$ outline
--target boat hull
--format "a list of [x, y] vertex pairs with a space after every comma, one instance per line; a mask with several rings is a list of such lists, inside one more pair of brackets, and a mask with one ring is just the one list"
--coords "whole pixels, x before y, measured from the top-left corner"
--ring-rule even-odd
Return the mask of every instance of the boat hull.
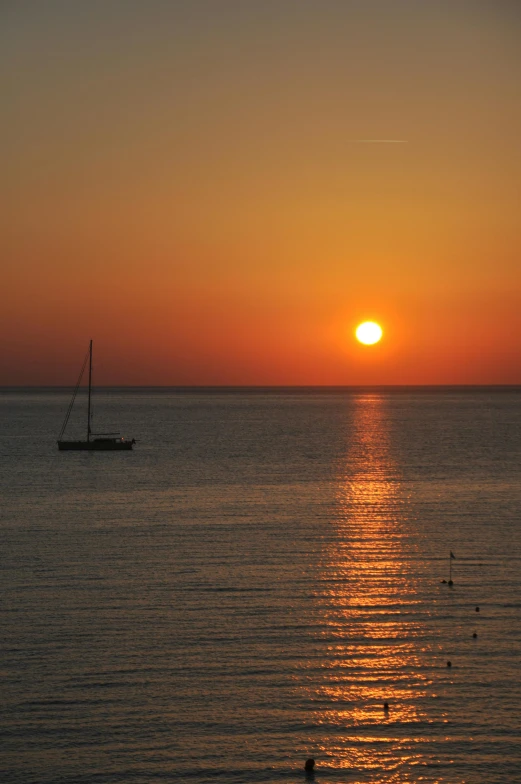
[[60, 451], [68, 451], [72, 450], [79, 451], [125, 451], [132, 450], [133, 446], [134, 440], [129, 441], [110, 439], [95, 439], [90, 441], [58, 441], [58, 447]]

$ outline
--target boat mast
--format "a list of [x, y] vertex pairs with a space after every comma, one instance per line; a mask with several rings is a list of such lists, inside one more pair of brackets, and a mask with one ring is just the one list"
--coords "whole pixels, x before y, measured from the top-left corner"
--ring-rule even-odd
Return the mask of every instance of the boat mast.
[[91, 338], [89, 349], [89, 371], [88, 394], [88, 411], [87, 434], [87, 442], [91, 441], [90, 440], [91, 428], [91, 396], [92, 374], [92, 340]]

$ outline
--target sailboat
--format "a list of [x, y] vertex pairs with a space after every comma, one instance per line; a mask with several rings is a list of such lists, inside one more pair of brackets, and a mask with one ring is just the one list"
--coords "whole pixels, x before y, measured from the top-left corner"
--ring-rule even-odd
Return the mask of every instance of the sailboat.
[[[78, 380], [71, 399], [57, 442], [59, 450], [78, 450], [101, 451], [132, 450], [135, 440], [127, 440], [118, 433], [93, 433], [91, 429], [91, 420], [92, 416], [91, 405], [92, 379], [92, 353], [93, 341], [90, 339], [89, 349], [85, 357]], [[85, 440], [64, 440], [63, 438], [75, 400], [87, 363], [89, 367], [87, 421], [87, 432]]]

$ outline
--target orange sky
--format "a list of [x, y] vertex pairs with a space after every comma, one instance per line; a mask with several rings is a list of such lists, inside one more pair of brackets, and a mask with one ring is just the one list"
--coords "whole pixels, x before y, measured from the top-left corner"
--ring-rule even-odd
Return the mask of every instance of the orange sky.
[[[49, 0], [45, 3], [3, 3], [0, 13], [2, 205], [1, 214], [2, 283], [0, 384], [73, 384], [90, 337], [95, 341], [96, 382], [102, 384], [396, 384], [521, 383], [521, 157], [518, 150], [521, 133], [521, 10], [509, 0], [185, 0], [176, 2], [121, 0], [83, 4]], [[385, 332], [382, 344], [366, 349], [354, 343], [354, 327], [366, 317], [380, 321]]]

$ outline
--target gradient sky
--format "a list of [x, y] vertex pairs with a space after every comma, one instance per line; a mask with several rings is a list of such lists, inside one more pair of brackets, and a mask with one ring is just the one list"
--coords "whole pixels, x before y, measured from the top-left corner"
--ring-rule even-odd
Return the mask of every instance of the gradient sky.
[[[521, 5], [515, 0], [47, 0], [3, 0], [0, 9], [2, 299], [0, 384], [73, 384], [90, 338], [95, 339], [95, 382], [102, 384], [381, 384], [521, 383]], [[385, 340], [371, 349], [354, 344], [354, 327], [366, 317], [382, 323]]]

